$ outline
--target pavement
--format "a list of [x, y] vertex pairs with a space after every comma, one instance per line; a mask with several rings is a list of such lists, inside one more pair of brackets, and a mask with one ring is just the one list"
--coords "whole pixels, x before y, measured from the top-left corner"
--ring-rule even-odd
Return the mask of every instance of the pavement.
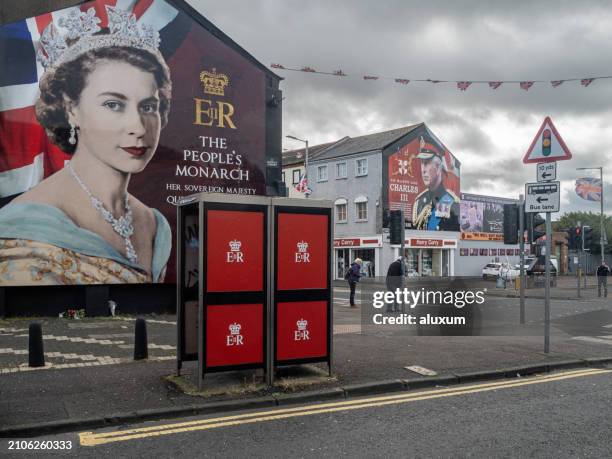
[[[296, 388], [249, 389], [249, 383], [261, 379], [261, 371], [246, 371], [206, 376], [206, 387], [221, 388], [231, 383], [245, 386], [243, 391], [229, 393], [222, 390], [210, 392], [207, 397], [187, 394], [173, 382], [171, 376], [176, 373], [176, 317], [172, 315], [146, 315], [149, 359], [145, 361], [133, 361], [135, 316], [74, 319], [46, 318], [19, 318], [0, 320], [0, 437], [18, 437], [128, 423], [148, 419], [162, 419], [198, 414], [355, 396], [485, 379], [514, 377], [564, 368], [607, 365], [612, 363], [612, 302], [607, 298], [599, 299], [587, 288], [588, 297], [573, 301], [569, 291], [552, 301], [553, 317], [550, 353], [543, 353], [543, 336], [409, 336], [396, 330], [362, 331], [360, 308], [348, 308], [348, 289], [339, 282], [334, 294], [333, 378], [321, 378], [318, 384]], [[28, 324], [34, 321], [42, 325], [47, 366], [43, 368], [28, 368]], [[535, 296], [527, 301], [528, 318], [532, 326], [539, 327], [542, 304]], [[185, 379], [195, 381], [196, 367], [194, 362], [187, 362], [183, 368]], [[518, 299], [500, 298], [515, 312]], [[424, 369], [406, 370], [407, 366], [417, 366]]]

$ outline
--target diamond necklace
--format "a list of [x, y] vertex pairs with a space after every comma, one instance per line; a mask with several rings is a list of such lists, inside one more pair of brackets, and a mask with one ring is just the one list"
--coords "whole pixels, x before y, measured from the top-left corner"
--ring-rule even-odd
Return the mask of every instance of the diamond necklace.
[[132, 211], [128, 201], [128, 195], [126, 192], [124, 200], [125, 214], [118, 219], [104, 206], [100, 200], [93, 195], [89, 189], [75, 172], [69, 161], [66, 166], [72, 176], [86, 193], [90, 200], [92, 205], [103, 217], [106, 221], [110, 223], [114, 231], [118, 234], [125, 240], [125, 244], [127, 257], [132, 263], [137, 263], [138, 257], [130, 238], [134, 232], [134, 228], [132, 224]]

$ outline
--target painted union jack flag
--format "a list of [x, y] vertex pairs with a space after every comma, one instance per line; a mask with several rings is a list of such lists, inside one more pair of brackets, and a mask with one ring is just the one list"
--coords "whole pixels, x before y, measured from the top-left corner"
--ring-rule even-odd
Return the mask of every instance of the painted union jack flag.
[[303, 175], [298, 184], [296, 186], [295, 184], [295, 189], [299, 192], [306, 194], [311, 194], [312, 192], [308, 185], [308, 179], [306, 175]]
[[600, 179], [594, 178], [578, 178], [575, 185], [576, 194], [583, 199], [591, 201], [601, 201], [602, 187], [602, 183]]
[[12, 196], [23, 193], [63, 167], [69, 156], [49, 141], [45, 132], [36, 119], [34, 105], [38, 96], [38, 82], [43, 73], [42, 65], [36, 60], [36, 51], [42, 31], [52, 22], [58, 25], [60, 18], [69, 16], [71, 10], [78, 9], [85, 11], [92, 7], [96, 8], [96, 16], [102, 20], [99, 26], [106, 27], [108, 21], [105, 5], [113, 6], [126, 11], [131, 11], [136, 17], [139, 23], [145, 23], [159, 31], [162, 39], [161, 52], [167, 58], [173, 51], [168, 46], [173, 44], [172, 36], [176, 34], [174, 29], [178, 12], [174, 7], [162, 0], [97, 0], [78, 6], [64, 9], [0, 26], [0, 206]]

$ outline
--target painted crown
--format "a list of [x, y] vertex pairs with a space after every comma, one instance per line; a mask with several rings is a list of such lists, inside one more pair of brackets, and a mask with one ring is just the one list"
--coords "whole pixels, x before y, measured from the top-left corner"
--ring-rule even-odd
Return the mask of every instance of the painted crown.
[[202, 71], [200, 74], [200, 79], [204, 87], [204, 92], [208, 94], [223, 96], [224, 94], [225, 87], [229, 85], [229, 79], [227, 75], [221, 73], [217, 73], [215, 68], [213, 68], [212, 72], [208, 71]]
[[233, 335], [240, 335], [241, 325], [237, 323], [234, 323], [229, 326], [230, 333]]
[[233, 251], [240, 251], [241, 246], [241, 242], [235, 239], [235, 240], [229, 242], [230, 250]]
[[102, 21], [95, 15], [95, 8], [89, 8], [87, 12], [82, 12], [77, 9], [70, 10], [68, 15], [59, 19], [57, 26], [52, 23], [47, 26], [42, 33], [37, 52], [37, 58], [46, 70], [58, 67], [61, 64], [73, 60], [82, 54], [93, 49], [107, 47], [122, 46], [133, 47], [157, 53], [160, 41], [159, 34], [153, 27], [138, 23], [134, 14], [106, 5], [106, 10], [108, 19], [109, 33], [97, 34], [101, 29], [98, 24]]
[[298, 320], [296, 323], [297, 326], [299, 331], [305, 331], [307, 327], [308, 321], [302, 318], [303, 319]]
[[309, 246], [308, 242], [304, 241], [301, 241], [297, 243], [298, 251], [304, 253], [302, 252], [307, 252], [308, 246]]

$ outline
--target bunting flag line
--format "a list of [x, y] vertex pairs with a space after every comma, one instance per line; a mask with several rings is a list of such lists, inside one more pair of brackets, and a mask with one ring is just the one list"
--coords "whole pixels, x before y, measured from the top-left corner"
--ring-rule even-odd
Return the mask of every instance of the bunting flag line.
[[418, 79], [380, 76], [368, 74], [364, 75], [348, 74], [340, 69], [329, 72], [319, 71], [309, 66], [305, 66], [298, 68], [288, 67], [278, 63], [272, 63], [269, 67], [279, 70], [310, 73], [342, 77], [353, 77], [357, 76], [365, 81], [391, 80], [395, 83], [403, 85], [407, 85], [411, 82], [420, 82], [436, 84], [443, 83], [450, 83], [455, 84], [458, 90], [465, 91], [474, 84], [487, 84], [491, 89], [496, 90], [503, 84], [518, 83], [520, 88], [528, 92], [534, 84], [539, 84], [543, 83], [550, 84], [553, 88], [557, 88], [564, 83], [578, 81], [582, 87], [587, 87], [596, 80], [603, 79], [611, 79], [612, 75], [608, 76], [600, 76], [584, 78], [571, 78], [555, 80], [500, 80], [496, 81], [480, 80], [460, 80]]
[[585, 79], [581, 79], [581, 81], [580, 82], [582, 86], [586, 87], [590, 85], [594, 80], [594, 78], [587, 78]]

